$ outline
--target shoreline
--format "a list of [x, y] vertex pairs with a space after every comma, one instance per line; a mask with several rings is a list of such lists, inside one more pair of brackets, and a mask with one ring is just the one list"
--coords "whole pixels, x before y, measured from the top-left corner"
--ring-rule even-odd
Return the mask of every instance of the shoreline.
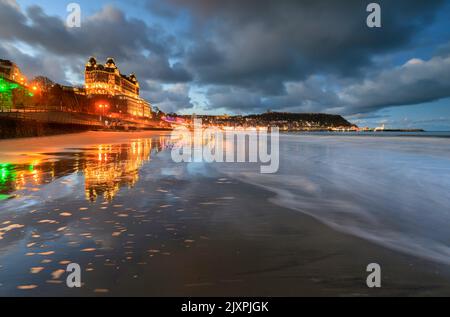
[[81, 129], [76, 130], [72, 131], [60, 131], [51, 133], [47, 133], [39, 135], [34, 135], [16, 136], [12, 137], [0, 138], [0, 141], [16, 140], [21, 139], [32, 139], [48, 137], [55, 136], [61, 136], [73, 134], [77, 134], [85, 132], [103, 132], [126, 133], [137, 133], [150, 131], [155, 132], [169, 132], [174, 129], [160, 128], [152, 128], [144, 129], [128, 130], [100, 129]]
[[[163, 237], [155, 238], [151, 244], [135, 239], [134, 249], [141, 264], [117, 264], [118, 271], [102, 265], [92, 272], [83, 274], [84, 288], [72, 290], [57, 284], [42, 284], [34, 290], [24, 291], [5, 286], [9, 284], [4, 275], [6, 269], [0, 270], [0, 279], [4, 285], [0, 289], [0, 294], [8, 296], [38, 295], [43, 296], [207, 296], [219, 297], [228, 296], [355, 296], [450, 296], [450, 278], [448, 267], [390, 250], [359, 238], [336, 231], [310, 217], [293, 210], [277, 206], [269, 202], [272, 194], [254, 186], [230, 179], [228, 184], [218, 184], [218, 179], [223, 179], [221, 174], [213, 177], [195, 178], [189, 185], [193, 193], [203, 189], [202, 195], [184, 196], [189, 203], [173, 206], [157, 219], [163, 224], [167, 222], [180, 230], [181, 238], [192, 242], [176, 245]], [[372, 262], [380, 263], [382, 270], [382, 289], [369, 289], [366, 285], [366, 266]], [[149, 259], [146, 249], [150, 246], [164, 244], [160, 252], [152, 254]], [[173, 184], [173, 194], [185, 191], [186, 184]], [[236, 198], [225, 202], [216, 195], [219, 190], [221, 196]], [[78, 259], [83, 267], [90, 259]], [[103, 289], [108, 291], [100, 295], [95, 289]], [[182, 207], [185, 211], [180, 213], [175, 210]], [[114, 250], [113, 254], [119, 254], [119, 250]], [[114, 255], [107, 256], [114, 260]], [[119, 198], [115, 203], [121, 203]]]
[[[150, 137], [157, 135], [163, 135], [169, 131], [128, 131], [130, 132], [119, 131], [88, 131], [80, 132], [56, 135], [37, 137], [6, 139], [0, 139], [0, 161], [6, 161], [10, 163], [19, 163], [30, 160], [34, 157], [40, 157], [40, 154], [36, 155], [36, 153], [56, 153], [61, 150], [77, 151], [81, 151], [91, 146], [106, 144], [117, 144], [131, 140]], [[29, 153], [35, 153], [30, 155]]]
[[[93, 120], [93, 115], [84, 114], [84, 117], [81, 113], [78, 118], [72, 113], [68, 112], [42, 113], [38, 112], [22, 113], [15, 113], [16, 117], [12, 116], [8, 118], [9, 113], [0, 113], [0, 140], [6, 140], [35, 137], [40, 137], [78, 133], [89, 131], [103, 131], [126, 132], [153, 131], [169, 131], [172, 129], [150, 126], [142, 126], [134, 125], [124, 126], [105, 128], [100, 121]], [[30, 115], [30, 117], [22, 118], [25, 114]], [[53, 115], [52, 120], [50, 120], [50, 115]]]
[[[26, 227], [22, 230], [14, 231], [4, 236], [0, 243], [0, 295], [11, 296], [286, 296], [450, 296], [450, 271], [448, 266], [389, 249], [358, 237], [335, 230], [310, 216], [272, 202], [276, 194], [263, 188], [240, 181], [207, 165], [176, 164], [171, 161], [169, 151], [161, 151], [139, 169], [140, 180], [131, 187], [124, 186], [111, 201], [87, 202], [83, 196], [85, 188], [82, 174], [72, 173], [52, 186], [62, 195], [51, 200], [38, 200], [39, 204], [29, 207], [21, 205], [19, 213], [12, 203], [0, 213], [0, 223], [11, 220]], [[53, 153], [58, 160], [58, 153], [84, 152], [103, 144], [123, 144], [138, 139], [153, 137], [159, 138], [162, 133], [148, 132], [123, 133], [119, 132], [86, 132], [81, 134], [48, 137], [30, 140], [0, 141], [2, 152], [14, 147], [21, 150], [9, 154], [17, 159], [29, 161], [30, 157], [23, 157], [22, 152]], [[67, 289], [63, 277], [59, 284], [51, 280], [51, 273], [65, 268], [60, 263], [67, 260], [79, 263], [84, 269], [82, 275], [84, 286], [80, 289]], [[369, 289], [366, 285], [366, 268], [369, 263], [380, 263], [382, 271], [382, 289]], [[38, 285], [34, 290], [18, 290], [18, 285]], [[55, 254], [26, 256], [27, 253], [50, 251]], [[38, 274], [30, 274], [30, 268], [40, 266], [44, 269]], [[48, 197], [52, 192], [47, 186], [39, 197]], [[43, 237], [34, 239], [27, 233], [37, 231]], [[67, 238], [56, 228], [67, 228], [62, 232], [71, 233]], [[127, 230], [116, 236], [117, 227]], [[60, 215], [62, 211], [71, 213], [70, 217]], [[93, 151], [92, 159], [96, 161], [97, 157]], [[48, 264], [42, 264], [41, 260], [49, 260]], [[29, 243], [38, 243], [28, 249]], [[48, 220], [58, 222], [52, 225]]]

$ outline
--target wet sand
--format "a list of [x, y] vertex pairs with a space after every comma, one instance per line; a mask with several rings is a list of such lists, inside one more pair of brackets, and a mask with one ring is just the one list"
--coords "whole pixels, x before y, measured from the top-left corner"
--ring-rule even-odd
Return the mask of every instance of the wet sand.
[[[70, 173], [52, 183], [62, 187], [71, 185], [72, 195], [47, 200], [32, 206], [24, 206], [15, 210], [3, 208], [0, 214], [0, 228], [16, 223], [24, 226], [5, 233], [0, 241], [0, 296], [323, 296], [450, 296], [450, 274], [447, 266], [389, 250], [358, 238], [338, 232], [299, 212], [283, 208], [268, 202], [273, 194], [257, 187], [228, 178], [208, 166], [200, 165], [197, 172], [185, 174], [186, 167], [169, 162], [167, 151], [161, 151], [139, 167], [139, 179], [132, 183], [118, 183], [121, 189], [110, 199], [85, 200], [84, 186]], [[67, 262], [77, 262], [82, 268], [82, 289], [69, 289], [65, 284]], [[366, 265], [373, 262], [380, 263], [382, 270], [382, 289], [369, 289], [366, 285]], [[47, 196], [51, 191], [45, 187], [40, 190]], [[85, 156], [88, 161], [99, 153]], [[125, 162], [137, 161], [135, 156]], [[129, 172], [119, 177], [127, 179]]]
[[[425, 296], [450, 295], [450, 279], [447, 267], [434, 264], [394, 252], [353, 237], [333, 231], [314, 220], [297, 212], [280, 208], [267, 202], [269, 193], [245, 184], [233, 182], [226, 184], [217, 183], [217, 179], [202, 179], [189, 184], [193, 192], [201, 192], [203, 197], [183, 206], [187, 210], [175, 222], [175, 226], [184, 227], [183, 235], [196, 241], [179, 248], [170, 255], [157, 255], [140, 269], [133, 271], [139, 276], [134, 281], [130, 279], [131, 274], [118, 275], [118, 279], [124, 282], [123, 286], [108, 284], [114, 295], [159, 296]], [[382, 266], [382, 289], [367, 289], [365, 267], [373, 261]], [[219, 192], [226, 197], [237, 197], [233, 200], [214, 199], [215, 206], [201, 204], [211, 203], [211, 197]]]
[[44, 153], [56, 153], [60, 152], [64, 149], [65, 152], [74, 152], [94, 146], [103, 144], [107, 145], [128, 143], [132, 140], [150, 138], [157, 136], [168, 136], [171, 132], [156, 131], [122, 132], [89, 131], [87, 132], [50, 136], [15, 139], [8, 139], [0, 140], [0, 162], [25, 163], [37, 159], [42, 158]]

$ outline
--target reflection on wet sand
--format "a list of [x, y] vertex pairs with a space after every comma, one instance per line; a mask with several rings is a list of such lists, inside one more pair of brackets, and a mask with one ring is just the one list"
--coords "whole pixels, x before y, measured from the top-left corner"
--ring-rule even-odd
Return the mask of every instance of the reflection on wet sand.
[[[196, 241], [192, 235], [185, 235], [178, 219], [183, 214], [167, 201], [175, 199], [169, 187], [173, 181], [148, 179], [145, 185], [139, 181], [139, 171], [145, 167], [147, 177], [152, 170], [150, 159], [169, 147], [165, 137], [134, 140], [122, 145], [100, 145], [86, 149], [68, 149], [64, 152], [47, 154], [48, 158], [28, 164], [3, 166], [7, 170], [1, 183], [1, 193], [10, 198], [0, 203], [0, 294], [6, 290], [10, 293], [15, 291], [28, 292], [35, 290], [56, 293], [47, 287], [60, 285], [66, 291], [64, 282], [66, 265], [73, 262], [81, 264], [84, 273], [92, 275], [91, 285], [102, 286], [91, 290], [95, 293], [109, 293], [105, 285], [110, 285], [110, 278], [102, 279], [103, 274], [114, 275], [115, 271], [127, 274], [138, 266], [146, 266], [150, 258], [171, 256], [178, 248], [188, 248]], [[55, 185], [57, 193], [69, 189], [70, 195], [59, 198], [47, 187], [51, 184]], [[23, 207], [22, 202], [28, 202], [34, 200], [38, 203]]]
[[0, 168], [0, 200], [29, 195], [40, 190], [41, 186], [52, 182], [59, 178], [75, 173], [81, 173], [84, 177], [86, 199], [93, 202], [100, 196], [107, 200], [111, 201], [122, 187], [133, 187], [139, 178], [139, 170], [145, 162], [150, 160], [152, 151], [159, 152], [167, 146], [164, 136], [158, 139], [138, 139], [129, 144], [115, 145], [100, 145], [82, 152], [53, 153], [48, 154], [51, 158], [44, 160], [35, 160], [29, 164], [17, 164], [1, 163]]
[[102, 196], [106, 200], [112, 200], [122, 186], [132, 188], [139, 178], [139, 170], [146, 160], [150, 160], [150, 155], [152, 148], [152, 139], [133, 141], [130, 147], [103, 146], [103, 145], [98, 146], [96, 152], [97, 160], [88, 160], [85, 165], [83, 171], [85, 178], [85, 182], [86, 198], [91, 201], [95, 201], [98, 196]]
[[[249, 296], [336, 295], [369, 294], [365, 281], [361, 279], [361, 269], [377, 258], [389, 269], [391, 287], [383, 288], [379, 294], [393, 295], [450, 294], [448, 268], [420, 261], [331, 230], [300, 214], [273, 204], [277, 196], [256, 186], [239, 181], [225, 166], [204, 164], [177, 164], [171, 158], [171, 144], [166, 137], [150, 134], [113, 145], [113, 141], [102, 141], [83, 149], [81, 143], [70, 143], [73, 148], [56, 147], [57, 153], [30, 152], [30, 156], [42, 158], [26, 164], [4, 164], [0, 166], [0, 192], [5, 198], [0, 203], [0, 296], [78, 296], [82, 295], [143, 296]], [[295, 202], [318, 207], [317, 214], [344, 204], [322, 205], [343, 187], [332, 184], [357, 174], [347, 166], [351, 155], [353, 168], [382, 164], [367, 159], [366, 147], [352, 145], [349, 152], [327, 146], [319, 146], [328, 139], [312, 139], [309, 144], [303, 138], [298, 146], [287, 140], [281, 148], [287, 156], [278, 176], [272, 180], [233, 164], [232, 170], [265, 187], [297, 191], [290, 197], [303, 197]], [[79, 290], [66, 287], [67, 265], [76, 262], [82, 269], [82, 286]], [[441, 167], [439, 176], [446, 175], [447, 161], [437, 162], [433, 159], [420, 161], [429, 164], [413, 170], [420, 175], [434, 175], [429, 170]], [[427, 221], [439, 220], [442, 224], [425, 232], [442, 233], [442, 237], [447, 237], [445, 217], [430, 218], [428, 214], [447, 209], [434, 207], [427, 215]], [[377, 175], [372, 176], [366, 168], [359, 170], [365, 175], [346, 184], [359, 186], [364, 177], [377, 181], [383, 169], [373, 168]], [[340, 198], [350, 203], [369, 196], [348, 195], [339, 191]], [[390, 192], [371, 190], [371, 195], [378, 193], [376, 204], [394, 190], [386, 185]], [[447, 199], [446, 186], [434, 187], [435, 196]], [[366, 184], [352, 192], [360, 194], [371, 188]], [[391, 166], [404, 165], [404, 160], [391, 160]], [[390, 224], [380, 222], [378, 234]], [[329, 187], [328, 191], [315, 193], [313, 189]], [[342, 211], [337, 219], [346, 220], [346, 215]], [[389, 170], [388, 179], [399, 175]], [[408, 225], [406, 221], [396, 223], [397, 227]], [[93, 137], [105, 135], [99, 132], [89, 134]], [[394, 219], [393, 209], [389, 209], [390, 219]], [[447, 183], [448, 177], [435, 179]], [[360, 219], [351, 214], [351, 222]], [[301, 149], [301, 154], [289, 152]], [[398, 203], [396, 211], [405, 205]], [[318, 181], [317, 187], [312, 186], [314, 180]], [[406, 193], [404, 183], [401, 192]], [[300, 162], [301, 155], [307, 158]], [[420, 199], [416, 191], [411, 192]]]

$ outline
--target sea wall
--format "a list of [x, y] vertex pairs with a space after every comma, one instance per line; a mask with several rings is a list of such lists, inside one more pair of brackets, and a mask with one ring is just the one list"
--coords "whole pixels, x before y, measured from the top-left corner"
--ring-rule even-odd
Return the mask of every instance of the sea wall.
[[40, 122], [33, 120], [27, 120], [3, 117], [0, 117], [0, 139], [18, 138], [43, 136], [60, 134], [80, 132], [85, 131], [92, 129], [92, 127], [76, 124], [70, 124], [50, 123]]

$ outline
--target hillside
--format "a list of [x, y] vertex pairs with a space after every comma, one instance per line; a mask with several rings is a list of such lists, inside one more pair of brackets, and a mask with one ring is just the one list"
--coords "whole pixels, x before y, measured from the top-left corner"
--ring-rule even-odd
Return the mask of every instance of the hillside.
[[243, 117], [248, 120], [254, 120], [263, 123], [278, 123], [280, 124], [284, 123], [289, 124], [296, 123], [300, 126], [330, 127], [350, 127], [355, 126], [339, 115], [335, 115], [319, 113], [296, 113], [274, 112], [269, 112], [262, 114], [256, 114]]

